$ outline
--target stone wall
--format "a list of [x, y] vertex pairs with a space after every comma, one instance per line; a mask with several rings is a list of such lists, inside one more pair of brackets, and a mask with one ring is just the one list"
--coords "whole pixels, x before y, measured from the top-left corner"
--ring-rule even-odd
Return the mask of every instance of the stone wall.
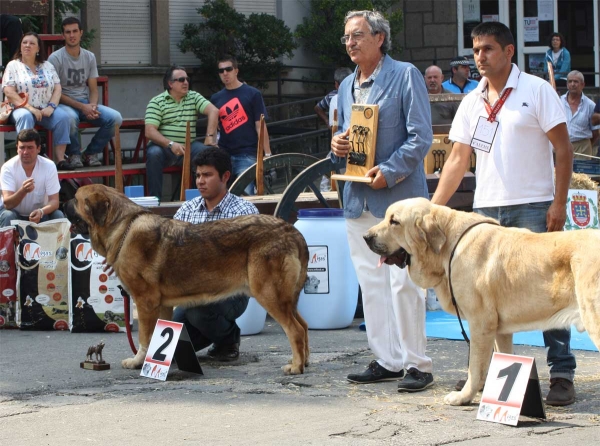
[[404, 15], [404, 28], [399, 39], [392, 43], [397, 47], [404, 48], [400, 59], [412, 63], [423, 72], [426, 68], [434, 63], [440, 67], [448, 78], [450, 59], [458, 55], [457, 7], [456, 0], [401, 0], [398, 5]]

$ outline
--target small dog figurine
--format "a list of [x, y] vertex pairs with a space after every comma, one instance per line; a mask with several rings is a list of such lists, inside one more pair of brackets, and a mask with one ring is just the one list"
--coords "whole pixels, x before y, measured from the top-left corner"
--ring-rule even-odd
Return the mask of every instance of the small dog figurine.
[[87, 352], [86, 361], [93, 362], [94, 362], [92, 358], [93, 354], [97, 355], [96, 356], [96, 361], [94, 361], [99, 363], [104, 362], [102, 358], [102, 351], [105, 345], [104, 341], [101, 341], [100, 343], [94, 346], [89, 347]]

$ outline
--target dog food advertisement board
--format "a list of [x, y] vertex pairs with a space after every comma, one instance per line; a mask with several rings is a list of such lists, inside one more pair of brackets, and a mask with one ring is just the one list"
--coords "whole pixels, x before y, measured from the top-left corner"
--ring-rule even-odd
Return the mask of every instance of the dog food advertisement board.
[[573, 230], [593, 228], [600, 229], [598, 217], [598, 192], [589, 190], [576, 190], [570, 189], [568, 193], [567, 204], [567, 217], [564, 228], [566, 230]]
[[14, 229], [11, 225], [10, 227], [0, 228], [0, 329], [7, 328], [17, 328], [16, 319], [16, 309], [17, 293], [16, 289], [17, 283], [17, 272], [15, 252], [15, 233]]
[[304, 287], [304, 294], [327, 294], [330, 292], [329, 285], [328, 246], [309, 246], [309, 261], [307, 273], [307, 278]]
[[21, 329], [46, 330], [68, 330], [68, 294], [69, 280], [68, 267], [70, 222], [66, 219], [57, 219], [39, 224], [17, 220], [11, 221], [11, 224], [16, 226], [19, 235], [17, 251], [18, 268], [17, 296], [18, 294], [17, 323]]
[[[69, 281], [70, 286], [69, 311], [69, 327], [72, 332], [125, 332], [124, 298], [117, 286], [121, 284], [115, 274], [108, 275], [104, 270], [103, 257], [93, 250], [88, 235], [77, 235], [71, 238], [70, 244]], [[130, 316], [130, 321], [134, 320]]]

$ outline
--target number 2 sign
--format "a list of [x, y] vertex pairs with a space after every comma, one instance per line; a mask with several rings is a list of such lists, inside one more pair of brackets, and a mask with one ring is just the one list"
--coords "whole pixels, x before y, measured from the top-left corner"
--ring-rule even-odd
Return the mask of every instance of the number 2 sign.
[[533, 417], [546, 418], [542, 400], [538, 376], [534, 358], [500, 353], [494, 353], [492, 358], [476, 419], [517, 426], [520, 414]]
[[142, 369], [141, 376], [165, 381], [167, 376], [174, 356], [179, 369], [202, 374], [202, 371], [197, 359], [194, 349], [186, 329], [182, 323], [173, 322], [159, 319], [156, 324]]

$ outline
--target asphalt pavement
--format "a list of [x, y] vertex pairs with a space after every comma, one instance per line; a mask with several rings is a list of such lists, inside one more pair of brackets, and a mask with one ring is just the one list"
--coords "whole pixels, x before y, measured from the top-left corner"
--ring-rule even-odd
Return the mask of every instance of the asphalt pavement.
[[[242, 338], [240, 359], [232, 363], [217, 363], [200, 354], [203, 376], [172, 370], [166, 382], [141, 377], [139, 371], [121, 369], [120, 360], [131, 354], [125, 334], [72, 334], [68, 332], [27, 332], [16, 330], [0, 331], [0, 445], [140, 445], [163, 444], [217, 445], [279, 445], [284, 443], [303, 445], [503, 445], [598, 444], [600, 437], [600, 353], [577, 350], [576, 404], [561, 408], [546, 406], [547, 420], [522, 417], [517, 427], [476, 420], [480, 393], [471, 406], [451, 407], [443, 404], [443, 398], [466, 373], [468, 348], [465, 342], [429, 338], [428, 354], [433, 358], [435, 385], [422, 393], [398, 394], [396, 382], [362, 385], [351, 384], [344, 379], [348, 373], [364, 370], [372, 359], [364, 332], [358, 329], [360, 318], [345, 330], [310, 330], [311, 364], [302, 376], [284, 376], [281, 370], [291, 356], [289, 344], [280, 326], [269, 317], [261, 334]], [[109, 371], [93, 371], [80, 369], [88, 347], [104, 339], [104, 359], [112, 365]], [[549, 390], [544, 348], [516, 346], [516, 354], [536, 357], [543, 395]]]

